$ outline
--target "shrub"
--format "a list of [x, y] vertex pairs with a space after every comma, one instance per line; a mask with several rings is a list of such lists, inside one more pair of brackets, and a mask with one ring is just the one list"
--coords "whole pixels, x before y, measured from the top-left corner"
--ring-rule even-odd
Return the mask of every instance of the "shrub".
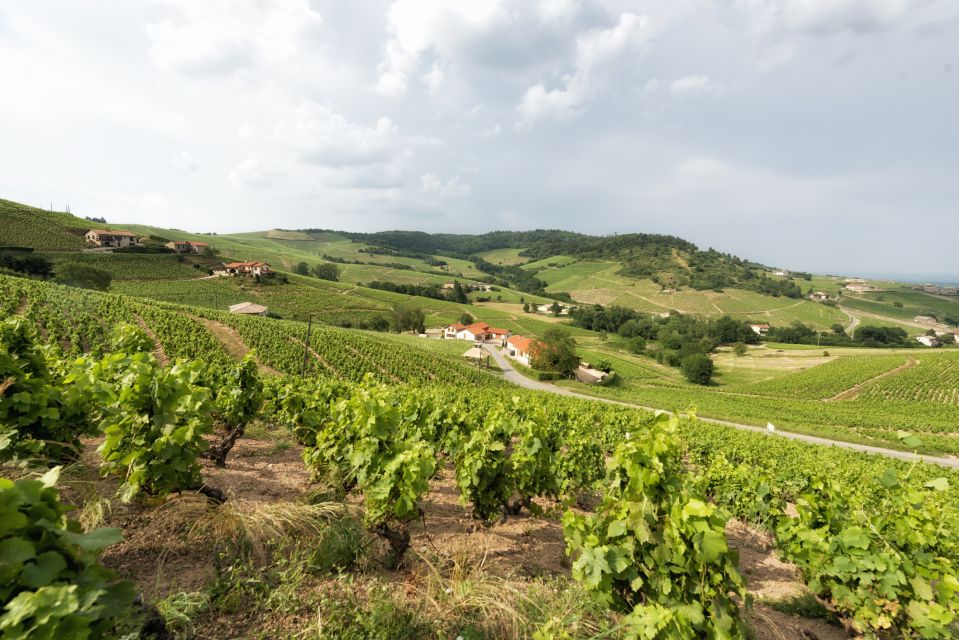
[[80, 263], [67, 263], [57, 267], [55, 281], [59, 283], [80, 288], [104, 291], [109, 290], [112, 280], [112, 274], [108, 271]]
[[16, 482], [0, 477], [0, 600], [6, 604], [0, 619], [0, 630], [4, 639], [31, 638], [119, 638], [121, 621], [128, 619], [134, 595], [131, 583], [117, 581], [114, 574], [98, 563], [97, 558], [104, 548], [123, 539], [118, 529], [99, 529], [83, 534], [78, 522], [67, 518], [68, 507], [60, 503], [55, 485], [60, 469], [56, 467], [38, 480], [29, 479]]
[[714, 366], [712, 360], [705, 354], [696, 353], [687, 356], [681, 360], [680, 366], [685, 377], [691, 382], [696, 384], [705, 385], [710, 382], [713, 372]]

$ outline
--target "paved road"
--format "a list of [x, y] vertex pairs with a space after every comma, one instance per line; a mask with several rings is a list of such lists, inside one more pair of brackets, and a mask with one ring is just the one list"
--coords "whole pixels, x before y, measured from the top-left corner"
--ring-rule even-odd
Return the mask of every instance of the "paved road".
[[[728, 426], [738, 429], [826, 446], [833, 446], [910, 461], [914, 461], [917, 457], [925, 462], [952, 468], [959, 469], [959, 459], [916, 454], [867, 445], [832, 440], [815, 436], [788, 432], [778, 430], [771, 434], [766, 428], [716, 419], [700, 417], [701, 421]], [[670, 412], [655, 408], [582, 394], [566, 388], [530, 379], [515, 370], [509, 362], [495, 346], [487, 344], [483, 347], [491, 354], [503, 372], [506, 380], [523, 388], [585, 399], [647, 410], [658, 414]]]
[[850, 324], [845, 329], [847, 335], [851, 337], [853, 336], [854, 332], [859, 325], [861, 321], [859, 316], [855, 315], [847, 308], [840, 305], [839, 309], [848, 316], [850, 320]]

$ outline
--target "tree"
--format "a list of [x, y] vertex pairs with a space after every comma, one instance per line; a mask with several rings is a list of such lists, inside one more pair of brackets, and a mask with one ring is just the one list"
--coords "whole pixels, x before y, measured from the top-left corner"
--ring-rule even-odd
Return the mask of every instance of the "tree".
[[67, 285], [87, 289], [105, 291], [109, 289], [112, 281], [112, 274], [108, 271], [80, 263], [66, 263], [57, 268], [55, 281]]
[[706, 354], [696, 353], [684, 357], [681, 362], [681, 369], [687, 380], [696, 384], [705, 385], [710, 382], [713, 372], [714, 366], [712, 361]]
[[525, 302], [523, 304], [523, 312], [528, 313], [530, 312], [530, 307], [529, 303]]
[[635, 354], [641, 354], [645, 352], [646, 346], [646, 341], [643, 337], [637, 336], [629, 339], [628, 346], [630, 351]]
[[298, 275], [304, 276], [308, 276], [310, 273], [309, 265], [305, 262], [301, 260], [294, 268], [294, 273]]
[[747, 345], [742, 342], [738, 342], [733, 345], [733, 351], [736, 356], [744, 356], [747, 352]]
[[392, 314], [392, 323], [394, 331], [398, 333], [409, 330], [418, 333], [425, 333], [425, 314], [422, 309], [410, 306], [398, 305], [393, 307]]
[[469, 299], [464, 289], [459, 281], [455, 281], [452, 293], [452, 301], [456, 303], [463, 304], [469, 304]]
[[553, 316], [558, 317], [561, 313], [563, 308], [558, 302], [554, 301], [552, 305], [551, 305], [549, 309]]
[[336, 264], [324, 262], [323, 263], [319, 263], [313, 267], [313, 274], [316, 278], [337, 282], [341, 271]]
[[565, 374], [572, 372], [579, 364], [580, 360], [575, 352], [576, 342], [568, 332], [556, 327], [547, 330], [541, 339], [532, 350], [531, 357], [531, 364], [535, 370], [553, 371]]
[[831, 326], [832, 332], [837, 336], [843, 337], [847, 337], [845, 329], [841, 324], [836, 323]]
[[475, 322], [475, 318], [468, 312], [464, 312], [459, 319], [460, 324], [468, 326]]

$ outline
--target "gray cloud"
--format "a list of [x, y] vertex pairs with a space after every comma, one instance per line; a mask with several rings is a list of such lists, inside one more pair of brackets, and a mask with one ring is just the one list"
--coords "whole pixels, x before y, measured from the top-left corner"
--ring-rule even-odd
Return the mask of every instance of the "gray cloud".
[[696, 0], [407, 0], [343, 3], [335, 0], [98, 2], [80, 9], [39, 0], [6, 5], [0, 13], [0, 78], [8, 98], [0, 102], [0, 141], [18, 153], [0, 155], [0, 196], [35, 203], [66, 204], [80, 214], [221, 232], [280, 227], [396, 228], [472, 232], [501, 228], [563, 227], [593, 233], [648, 231], [681, 235], [699, 243], [782, 266], [830, 271], [948, 272], [959, 226], [958, 85], [953, 81], [959, 61], [959, 6], [947, 0], [738, 0], [729, 4]]

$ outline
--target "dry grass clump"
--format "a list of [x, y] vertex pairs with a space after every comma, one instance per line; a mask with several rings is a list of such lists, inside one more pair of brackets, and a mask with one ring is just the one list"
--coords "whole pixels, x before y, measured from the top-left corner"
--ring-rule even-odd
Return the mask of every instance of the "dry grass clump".
[[184, 495], [168, 502], [162, 507], [163, 513], [158, 521], [162, 526], [185, 530], [187, 539], [197, 543], [210, 542], [216, 545], [229, 544], [260, 561], [265, 561], [270, 547], [276, 543], [321, 535], [332, 520], [344, 514], [347, 507], [341, 503], [329, 502], [310, 504], [286, 501], [276, 502], [266, 502], [232, 499], [221, 505], [215, 506], [201, 496]]
[[566, 579], [530, 580], [511, 575], [499, 576], [487, 569], [488, 551], [468, 540], [444, 553], [420, 554], [422, 570], [414, 579], [415, 591], [411, 596], [414, 606], [422, 607], [425, 618], [433, 620], [446, 629], [457, 629], [468, 623], [482, 631], [484, 636], [517, 640], [530, 638], [535, 631], [544, 627], [562, 629], [571, 638], [591, 638], [614, 627], [609, 611], [591, 601], [578, 585]]

